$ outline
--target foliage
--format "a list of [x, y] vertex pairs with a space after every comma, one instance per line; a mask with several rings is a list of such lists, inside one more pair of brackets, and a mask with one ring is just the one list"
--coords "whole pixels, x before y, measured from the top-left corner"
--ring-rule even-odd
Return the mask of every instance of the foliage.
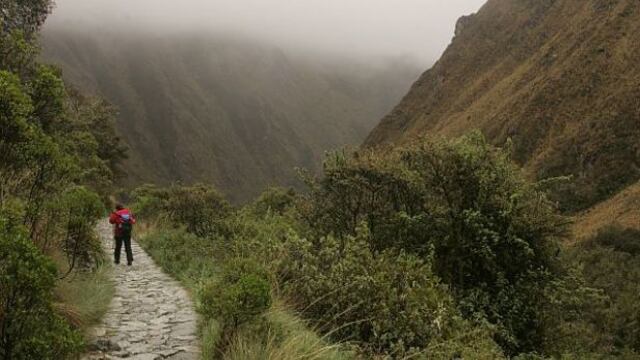
[[296, 193], [292, 189], [276, 188], [270, 188], [265, 191], [254, 201], [253, 206], [255, 212], [260, 215], [264, 215], [270, 212], [273, 213], [282, 215], [283, 214], [294, 206], [296, 201]]
[[169, 220], [185, 225], [188, 231], [200, 236], [211, 235], [222, 231], [220, 227], [221, 221], [230, 211], [230, 205], [216, 190], [209, 186], [200, 184], [192, 187], [174, 187], [170, 190], [166, 206]]
[[225, 329], [232, 332], [241, 325], [250, 321], [255, 317], [265, 312], [270, 306], [272, 301], [270, 291], [270, 284], [268, 274], [257, 263], [244, 259], [236, 259], [230, 261], [223, 269], [219, 277], [203, 286], [199, 293], [200, 306], [198, 310], [207, 318], [222, 319]]
[[62, 218], [66, 221], [64, 241], [62, 249], [67, 257], [69, 268], [67, 274], [71, 273], [79, 261], [81, 266], [86, 267], [98, 262], [101, 253], [100, 244], [94, 232], [95, 225], [104, 211], [104, 207], [98, 195], [82, 187], [69, 189], [64, 195], [62, 206], [67, 215]]
[[[0, 215], [2, 222], [1, 274], [3, 278], [3, 306], [12, 307], [11, 311], [2, 310], [2, 333], [4, 357], [56, 359], [74, 356], [80, 348], [81, 340], [60, 315], [67, 304], [52, 304], [51, 291], [78, 268], [86, 269], [97, 264], [101, 249], [93, 232], [97, 220], [105, 211], [99, 196], [104, 198], [113, 186], [117, 168], [122, 159], [122, 148], [110, 122], [103, 120], [112, 118], [114, 111], [104, 105], [96, 106], [94, 100], [83, 97], [65, 84], [58, 68], [38, 63], [37, 34], [52, 6], [50, 0], [3, 0], [0, 15], [0, 159]], [[60, 264], [61, 277], [47, 258], [61, 256], [67, 259], [66, 264]]]
[[[290, 237], [287, 246], [290, 254], [289, 261], [281, 270], [290, 280], [285, 284], [289, 296], [304, 309], [304, 315], [314, 320], [335, 339], [355, 341], [372, 354], [392, 354], [396, 359], [423, 353], [430, 347], [439, 347], [473, 329], [462, 320], [448, 291], [431, 272], [429, 264], [412, 255], [387, 251], [377, 255], [369, 247], [367, 229], [362, 229], [358, 236], [339, 239], [331, 237], [321, 238], [314, 242]], [[476, 353], [480, 357], [499, 357], [501, 351], [485, 333], [448, 347], [472, 348], [482, 342], [489, 344], [485, 353]]]
[[555, 213], [554, 206], [534, 184], [527, 183], [517, 168], [511, 163], [509, 152], [490, 146], [478, 132], [455, 140], [423, 140], [386, 154], [363, 152], [350, 155], [339, 153], [332, 155], [325, 165], [325, 176], [319, 180], [308, 179], [311, 191], [308, 202], [299, 209], [313, 237], [333, 234], [338, 238], [354, 235], [359, 224], [364, 221], [371, 235], [370, 242], [374, 250], [396, 249], [415, 254], [425, 259], [432, 257], [433, 272], [450, 286], [464, 317], [468, 319], [484, 318], [497, 327], [497, 339], [509, 354], [535, 350], [541, 343], [540, 307], [545, 285], [553, 277], [554, 255], [558, 248], [554, 240], [564, 234], [563, 219]]
[[55, 291], [55, 298], [57, 307], [66, 310], [66, 314], [60, 314], [75, 322], [80, 328], [85, 329], [98, 324], [107, 312], [115, 291], [115, 284], [112, 277], [110, 262], [105, 262], [93, 271], [76, 272], [63, 281], [58, 284]]
[[49, 0], [17, 0], [13, 1], [2, 1], [2, 11], [0, 11], [0, 25], [3, 33], [17, 30], [24, 33], [29, 36], [33, 36], [44, 23], [53, 6], [53, 1]]
[[0, 357], [4, 359], [56, 359], [65, 358], [79, 349], [82, 340], [52, 309], [52, 292], [55, 285], [56, 270], [52, 262], [39, 252], [27, 237], [25, 231], [10, 223], [4, 216], [0, 216]]
[[140, 240], [145, 248], [153, 257], [158, 262], [162, 265], [165, 271], [179, 279], [185, 282], [191, 287], [197, 286], [203, 279], [207, 279], [217, 273], [215, 261], [222, 253], [213, 240], [199, 237], [180, 229], [163, 228], [161, 232], [155, 231], [145, 236]]
[[557, 357], [572, 355], [583, 358], [589, 358], [601, 353], [607, 353], [606, 344], [608, 342], [602, 334], [601, 322], [606, 316], [607, 297], [603, 291], [588, 286], [580, 269], [569, 264], [567, 274], [551, 282], [545, 292], [546, 303], [541, 312], [544, 328], [543, 345], [538, 351]]
[[[203, 357], [209, 359], [221, 358], [226, 359], [255, 358], [286, 359], [344, 359], [351, 358], [338, 346], [329, 344], [295, 315], [290, 308], [274, 297], [273, 304], [264, 316], [257, 316], [236, 328], [233, 334], [229, 330], [229, 317], [218, 317], [202, 318], [202, 345]], [[263, 271], [263, 267], [250, 260], [237, 259], [234, 246], [228, 246], [232, 239], [198, 237], [181, 229], [174, 229], [163, 227], [153, 229], [139, 240], [144, 247], [165, 270], [179, 279], [194, 292], [198, 293], [201, 304], [208, 303], [212, 306], [199, 306], [201, 310], [215, 308], [215, 304], [207, 300], [219, 295], [211, 293], [203, 297], [207, 290], [221, 280], [222, 273], [227, 272], [227, 282], [236, 282], [244, 274], [257, 279], [269, 279], [268, 284], [275, 280], [272, 273]], [[249, 283], [262, 283], [262, 286], [239, 286], [235, 288], [258, 289], [257, 293], [266, 294], [263, 281], [257, 280]], [[269, 231], [248, 230], [238, 233], [237, 240], [250, 233], [265, 234]], [[237, 314], [235, 304], [231, 305], [224, 314], [233, 313]], [[228, 296], [240, 294], [244, 291], [235, 291]], [[235, 224], [233, 228], [238, 229], [241, 225]], [[247, 319], [241, 314], [238, 319]], [[228, 270], [219, 269], [225, 265]], [[245, 211], [246, 216], [253, 212]], [[238, 222], [242, 220], [232, 219]]]
[[232, 209], [229, 203], [211, 185], [197, 184], [192, 186], [175, 185], [162, 189], [149, 185], [138, 188], [133, 192], [134, 208], [142, 215], [147, 215], [154, 218], [160, 217], [175, 226], [183, 226], [190, 232], [201, 237], [218, 235], [225, 232], [224, 219], [230, 214]]
[[[640, 316], [640, 307], [637, 301], [637, 295], [640, 291], [640, 285], [637, 280], [640, 275], [640, 255], [637, 251], [640, 240], [640, 231], [622, 228], [615, 225], [601, 230], [592, 238], [575, 246], [565, 255], [566, 261], [577, 268], [586, 286], [598, 291], [603, 300], [595, 305], [590, 305], [579, 314], [581, 320], [588, 326], [592, 328], [591, 337], [585, 337], [593, 343], [591, 347], [601, 353], [611, 356], [621, 356], [633, 353], [637, 357], [640, 352], [640, 330], [638, 323]], [[573, 296], [580, 296], [575, 292]]]

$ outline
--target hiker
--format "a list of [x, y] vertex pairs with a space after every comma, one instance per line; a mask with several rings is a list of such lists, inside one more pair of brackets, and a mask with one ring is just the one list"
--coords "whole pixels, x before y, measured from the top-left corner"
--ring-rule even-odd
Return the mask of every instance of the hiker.
[[132, 228], [136, 221], [131, 211], [120, 204], [117, 204], [115, 211], [111, 213], [109, 220], [110, 223], [114, 225], [114, 237], [116, 245], [114, 255], [115, 264], [120, 264], [120, 258], [122, 245], [124, 242], [127, 259], [127, 265], [131, 266], [133, 262], [133, 257], [131, 243]]

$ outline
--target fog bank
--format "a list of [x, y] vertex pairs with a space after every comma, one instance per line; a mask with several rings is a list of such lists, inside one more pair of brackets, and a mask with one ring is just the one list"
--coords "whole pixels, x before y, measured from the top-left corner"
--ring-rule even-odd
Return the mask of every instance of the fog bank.
[[461, 16], [477, 11], [486, 0], [183, 0], [179, 1], [155, 0], [57, 0], [57, 5], [47, 24], [50, 28], [78, 28], [84, 31], [121, 31], [150, 32], [160, 35], [189, 31], [225, 33], [256, 38], [284, 48], [341, 54], [347, 56], [397, 57], [415, 58], [424, 64], [436, 60], [452, 38], [456, 20]]

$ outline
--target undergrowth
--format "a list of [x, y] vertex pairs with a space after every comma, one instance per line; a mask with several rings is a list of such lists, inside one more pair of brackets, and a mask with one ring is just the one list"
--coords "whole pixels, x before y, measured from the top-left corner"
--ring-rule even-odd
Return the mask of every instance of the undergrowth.
[[107, 311], [112, 298], [115, 292], [115, 285], [111, 277], [112, 266], [104, 264], [91, 271], [81, 272], [77, 272], [67, 280], [59, 282], [55, 290], [57, 301], [56, 305], [61, 313], [69, 320], [86, 334], [91, 327], [99, 323]]
[[[236, 329], [230, 332], [225, 316], [203, 316], [200, 325], [203, 359], [284, 359], [314, 359], [340, 360], [354, 357], [341, 346], [335, 345], [315, 332], [276, 294], [274, 289], [271, 293], [273, 300], [267, 310], [238, 325]], [[181, 281], [193, 294], [199, 294], [208, 282], [221, 280], [224, 264], [229, 261], [229, 250], [222, 238], [208, 239], [199, 237], [179, 229], [151, 228], [140, 239], [141, 244], [164, 270]], [[199, 295], [197, 305], [201, 309], [203, 305]]]

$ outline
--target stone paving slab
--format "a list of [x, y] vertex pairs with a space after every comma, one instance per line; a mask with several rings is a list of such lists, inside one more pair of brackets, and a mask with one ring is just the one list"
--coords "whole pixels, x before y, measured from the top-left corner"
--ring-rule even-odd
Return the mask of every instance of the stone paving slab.
[[[178, 283], [163, 272], [136, 242], [132, 240], [134, 262], [131, 267], [126, 266], [126, 257], [123, 250], [121, 265], [116, 265], [113, 272], [116, 290], [108, 312], [100, 325], [92, 330], [94, 338], [89, 347], [90, 352], [83, 357], [84, 360], [124, 359], [135, 360], [154, 360], [158, 359], [193, 360], [200, 358], [199, 344], [197, 336], [197, 317], [189, 295]], [[112, 260], [113, 248], [112, 229], [106, 220], [99, 224], [98, 230], [105, 251]]]

